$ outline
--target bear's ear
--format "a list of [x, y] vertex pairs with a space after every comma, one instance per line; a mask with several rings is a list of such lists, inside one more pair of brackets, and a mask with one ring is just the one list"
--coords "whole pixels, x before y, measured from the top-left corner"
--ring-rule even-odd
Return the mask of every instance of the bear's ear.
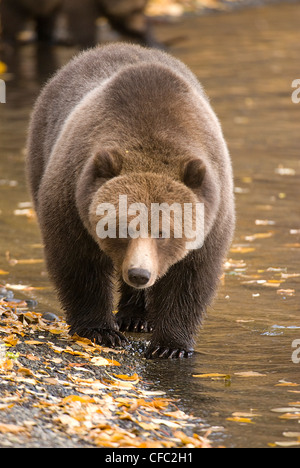
[[119, 175], [122, 169], [123, 162], [122, 157], [117, 151], [113, 150], [103, 150], [97, 154], [94, 159], [94, 165], [96, 174], [95, 174], [97, 178], [110, 179], [115, 177]]
[[201, 159], [193, 159], [183, 164], [182, 176], [182, 180], [186, 186], [192, 189], [199, 189], [202, 184], [206, 174], [206, 167], [204, 163]]

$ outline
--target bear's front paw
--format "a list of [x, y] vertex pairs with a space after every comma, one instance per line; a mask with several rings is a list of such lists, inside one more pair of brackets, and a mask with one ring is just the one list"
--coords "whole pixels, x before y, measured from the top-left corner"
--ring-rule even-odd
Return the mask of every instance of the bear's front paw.
[[117, 330], [112, 329], [92, 328], [81, 330], [78, 334], [79, 336], [87, 338], [99, 345], [113, 348], [117, 347], [121, 347], [127, 344], [129, 342], [124, 335]]
[[128, 317], [121, 315], [119, 317], [117, 313], [116, 317], [117, 323], [119, 327], [120, 331], [130, 332], [141, 333], [150, 333], [153, 331], [153, 327], [150, 325], [148, 321], [141, 318], [128, 316]]
[[193, 354], [194, 351], [191, 349], [171, 348], [163, 346], [160, 346], [150, 345], [146, 351], [144, 356], [148, 359], [154, 359], [158, 358], [163, 359], [175, 359], [190, 358]]

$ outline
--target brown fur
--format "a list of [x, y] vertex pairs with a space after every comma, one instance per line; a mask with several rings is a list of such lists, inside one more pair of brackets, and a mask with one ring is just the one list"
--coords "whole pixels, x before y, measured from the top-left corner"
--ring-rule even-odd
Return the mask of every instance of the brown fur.
[[[216, 293], [224, 259], [232, 237], [235, 219], [231, 162], [219, 123], [197, 79], [182, 63], [164, 53], [135, 46], [117, 44], [91, 50], [80, 55], [58, 72], [45, 88], [35, 106], [30, 127], [28, 145], [28, 175], [45, 245], [45, 251], [48, 268], [67, 316], [71, 331], [109, 345], [121, 345], [124, 339], [119, 330], [154, 331], [146, 357], [188, 357], [192, 351], [196, 331], [204, 312]], [[127, 195], [129, 203], [142, 202], [149, 208], [151, 203], [190, 203], [203, 202], [205, 206], [205, 240], [203, 248], [187, 252], [184, 239], [155, 239], [99, 239], [96, 233], [98, 204], [107, 202], [117, 206], [119, 195]], [[112, 277], [115, 269], [119, 278], [121, 296], [116, 319], [112, 313]], [[131, 268], [149, 271], [149, 283], [142, 287], [132, 285], [129, 276]]]

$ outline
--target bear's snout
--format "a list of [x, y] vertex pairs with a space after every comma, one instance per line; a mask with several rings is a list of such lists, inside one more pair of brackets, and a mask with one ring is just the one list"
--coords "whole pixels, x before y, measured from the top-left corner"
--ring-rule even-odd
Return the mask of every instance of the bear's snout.
[[158, 275], [158, 271], [157, 254], [155, 240], [150, 238], [142, 239], [144, 238], [139, 238], [135, 239], [132, 239], [128, 247], [122, 266], [122, 272], [123, 280], [129, 285], [137, 289], [141, 289], [148, 288], [154, 284]]
[[151, 276], [151, 272], [145, 269], [139, 268], [133, 268], [128, 271], [128, 278], [130, 282], [133, 286], [146, 286], [147, 284], [150, 280]]

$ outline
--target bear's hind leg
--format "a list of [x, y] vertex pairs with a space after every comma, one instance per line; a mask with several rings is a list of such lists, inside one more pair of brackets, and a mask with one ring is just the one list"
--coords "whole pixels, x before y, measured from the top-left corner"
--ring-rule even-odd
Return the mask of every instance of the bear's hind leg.
[[118, 307], [118, 311], [116, 318], [120, 331], [125, 331], [143, 333], [148, 333], [153, 331], [153, 327], [149, 322], [145, 305], [145, 294], [143, 290], [139, 290], [132, 288], [123, 281], [121, 280], [120, 292], [121, 296]]

